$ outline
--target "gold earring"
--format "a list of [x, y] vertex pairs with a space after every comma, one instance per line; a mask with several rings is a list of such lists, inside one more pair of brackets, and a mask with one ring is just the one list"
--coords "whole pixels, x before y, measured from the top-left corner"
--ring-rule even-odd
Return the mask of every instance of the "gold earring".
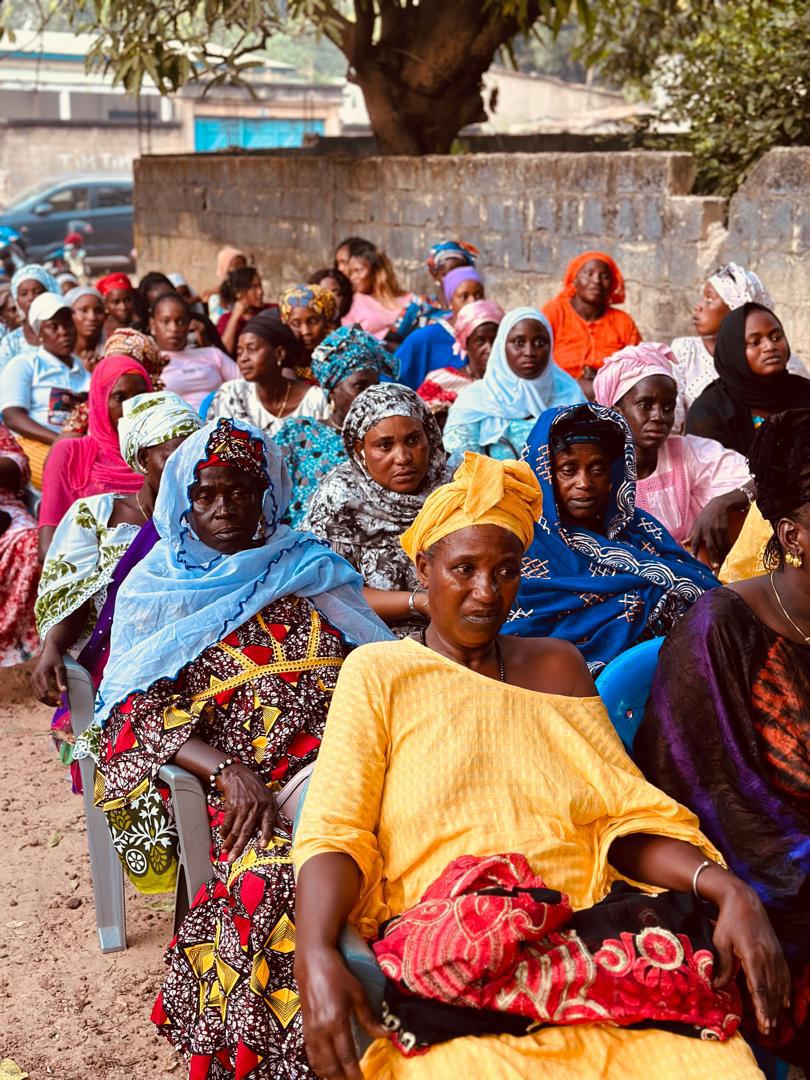
[[785, 561], [791, 566], [798, 569], [802, 567], [803, 563], [803, 552], [796, 554], [788, 550], [785, 555]]

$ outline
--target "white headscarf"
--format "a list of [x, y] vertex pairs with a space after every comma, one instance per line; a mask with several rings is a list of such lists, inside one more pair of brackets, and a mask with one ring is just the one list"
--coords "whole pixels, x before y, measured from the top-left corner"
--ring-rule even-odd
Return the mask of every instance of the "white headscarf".
[[718, 270], [708, 281], [732, 311], [749, 302], [755, 302], [773, 310], [774, 302], [757, 274], [733, 262], [729, 262]]
[[[479, 443], [483, 446], [497, 443], [507, 430], [511, 421], [537, 418], [549, 407], [585, 402], [585, 397], [577, 382], [555, 364], [553, 356], [553, 330], [547, 318], [537, 308], [519, 307], [508, 312], [500, 323], [483, 378], [462, 389], [449, 411], [445, 431], [455, 426], [480, 423]], [[549, 336], [550, 350], [548, 363], [541, 375], [532, 380], [519, 378], [510, 368], [506, 356], [506, 341], [513, 327], [523, 320], [533, 320], [544, 326]]]

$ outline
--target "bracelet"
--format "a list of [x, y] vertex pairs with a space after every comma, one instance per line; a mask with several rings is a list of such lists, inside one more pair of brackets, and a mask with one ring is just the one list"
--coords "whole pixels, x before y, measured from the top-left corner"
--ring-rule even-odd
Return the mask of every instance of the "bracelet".
[[742, 486], [737, 490], [740, 490], [745, 496], [748, 502], [749, 506], [753, 504], [756, 498], [756, 493], [754, 489]]
[[228, 758], [219, 763], [209, 776], [209, 784], [212, 788], [216, 786], [216, 780], [226, 768], [234, 764], [234, 759]]
[[425, 610], [417, 607], [415, 601], [415, 597], [420, 591], [424, 591], [421, 585], [418, 585], [411, 593], [409, 597], [408, 604], [409, 610], [411, 614], [416, 615], [423, 618], [427, 618]]
[[692, 892], [696, 898], [701, 899], [700, 895], [697, 888], [698, 880], [702, 872], [707, 868], [716, 864], [711, 860], [704, 860], [697, 868], [694, 873], [692, 880]]

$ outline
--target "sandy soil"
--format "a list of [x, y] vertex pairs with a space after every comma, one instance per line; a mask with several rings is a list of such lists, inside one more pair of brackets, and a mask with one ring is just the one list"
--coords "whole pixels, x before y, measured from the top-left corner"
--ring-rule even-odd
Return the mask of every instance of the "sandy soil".
[[142, 896], [127, 885], [127, 928], [129, 948], [124, 952], [102, 956], [97, 944], [82, 800], [72, 795], [63, 768], [52, 751], [48, 734], [51, 709], [39, 705], [29, 692], [26, 668], [0, 669], [0, 734], [3, 750], [0, 760], [0, 812], [3, 824], [0, 875], [0, 1059], [11, 1058], [34, 1080], [53, 1077], [63, 1080], [159, 1080], [187, 1075], [180, 1058], [154, 1031], [148, 1017], [162, 977], [162, 950], [171, 935], [171, 914], [158, 908], [163, 901]]

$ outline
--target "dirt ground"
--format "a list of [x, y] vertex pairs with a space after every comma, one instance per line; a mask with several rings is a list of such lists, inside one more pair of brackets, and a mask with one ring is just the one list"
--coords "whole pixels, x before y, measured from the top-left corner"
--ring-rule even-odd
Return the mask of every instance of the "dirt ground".
[[11, 1058], [33, 1080], [55, 1077], [59, 1080], [174, 1080], [187, 1074], [179, 1057], [164, 1040], [156, 1036], [148, 1017], [163, 974], [162, 951], [171, 934], [171, 913], [155, 909], [166, 902], [141, 896], [127, 885], [127, 951], [105, 955], [98, 950], [82, 800], [72, 794], [64, 770], [52, 750], [48, 733], [51, 709], [41, 706], [30, 694], [26, 668], [0, 669], [0, 735], [3, 751], [0, 761], [0, 810], [3, 825], [0, 876], [0, 1060]]

